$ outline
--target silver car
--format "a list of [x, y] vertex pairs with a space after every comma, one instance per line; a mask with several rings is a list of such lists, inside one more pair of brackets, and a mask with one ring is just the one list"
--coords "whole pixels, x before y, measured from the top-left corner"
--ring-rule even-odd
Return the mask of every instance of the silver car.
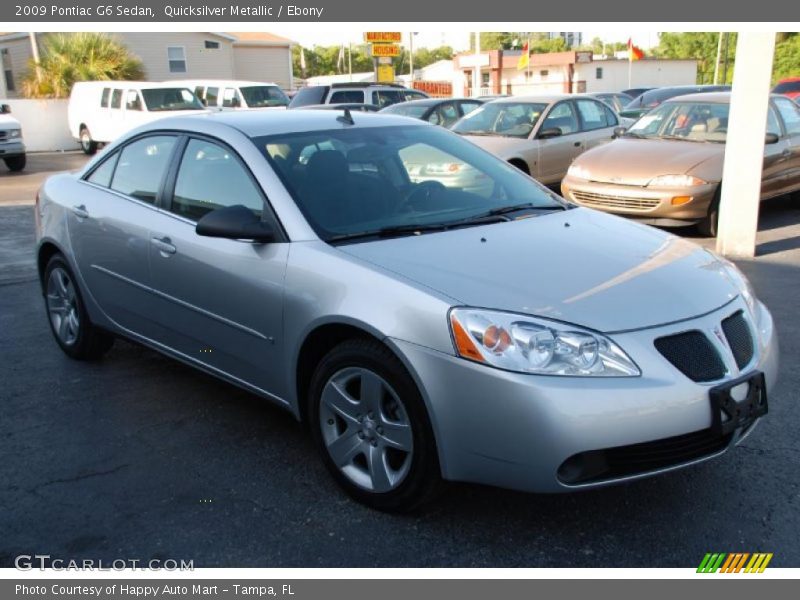
[[[331, 111], [241, 112], [170, 118], [141, 127], [105, 149], [79, 173], [55, 175], [42, 186], [36, 206], [38, 264], [49, 323], [58, 345], [72, 358], [93, 359], [108, 351], [116, 335], [131, 339], [273, 401], [307, 424], [333, 477], [356, 499], [383, 510], [408, 510], [431, 498], [443, 480], [469, 481], [535, 492], [563, 492], [649, 476], [720, 455], [746, 436], [767, 410], [767, 392], [776, 382], [778, 348], [772, 318], [735, 266], [707, 251], [664, 232], [567, 203], [514, 168], [443, 128], [394, 116]], [[493, 185], [468, 190], [413, 176], [402, 157], [407, 151], [465, 165], [488, 178]]]
[[612, 140], [615, 136], [615, 127], [631, 125], [632, 121], [622, 121], [610, 106], [592, 97], [584, 95], [550, 94], [531, 96], [516, 96], [498, 99], [485, 104], [466, 115], [454, 124], [451, 129], [547, 185], [556, 185], [561, 182], [573, 160], [585, 151]]

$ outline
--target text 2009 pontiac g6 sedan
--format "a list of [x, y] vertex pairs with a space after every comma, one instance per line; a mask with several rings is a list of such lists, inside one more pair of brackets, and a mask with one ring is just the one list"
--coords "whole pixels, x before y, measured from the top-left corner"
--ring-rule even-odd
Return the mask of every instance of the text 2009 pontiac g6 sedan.
[[[303, 111], [296, 113], [231, 113], [170, 118], [139, 128], [105, 150], [79, 173], [54, 176], [41, 189], [37, 206], [38, 261], [50, 325], [60, 347], [73, 358], [95, 358], [108, 350], [115, 335], [130, 338], [274, 401], [307, 423], [333, 476], [353, 497], [384, 510], [404, 510], [421, 504], [445, 480], [469, 481], [537, 492], [557, 492], [602, 485], [658, 473], [721, 454], [742, 438], [767, 411], [767, 392], [776, 380], [778, 353], [772, 318], [736, 267], [705, 250], [663, 232], [564, 202], [513, 167], [446, 130], [401, 117], [331, 111]], [[450, 175], [464, 169], [487, 184], [460, 190]]]

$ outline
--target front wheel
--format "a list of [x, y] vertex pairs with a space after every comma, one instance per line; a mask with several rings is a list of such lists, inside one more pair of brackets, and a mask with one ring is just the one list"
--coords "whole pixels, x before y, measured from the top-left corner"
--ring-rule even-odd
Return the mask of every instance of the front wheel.
[[13, 172], [17, 172], [21, 171], [25, 168], [26, 164], [26, 156], [25, 154], [13, 157], [5, 158], [4, 161], [8, 169]]
[[721, 184], [720, 184], [710, 206], [706, 217], [697, 224], [697, 229], [700, 234], [706, 237], [716, 237], [718, 232], [719, 211], [720, 201], [720, 192]]
[[98, 146], [97, 142], [93, 141], [90, 131], [87, 127], [81, 127], [79, 134], [80, 145], [83, 152], [87, 155], [93, 155], [96, 153]]
[[309, 412], [313, 436], [326, 465], [339, 484], [355, 499], [374, 508], [396, 512], [407, 512], [430, 500], [440, 488], [441, 478], [434, 437], [423, 400], [414, 382], [398, 359], [383, 345], [373, 340], [356, 339], [346, 341], [337, 346], [323, 358], [312, 377], [309, 396]]
[[44, 289], [48, 319], [54, 338], [63, 351], [72, 358], [83, 360], [90, 360], [99, 358], [111, 348], [114, 340], [112, 335], [98, 328], [91, 323], [75, 279], [69, 266], [64, 258], [57, 254], [48, 262], [44, 275]]

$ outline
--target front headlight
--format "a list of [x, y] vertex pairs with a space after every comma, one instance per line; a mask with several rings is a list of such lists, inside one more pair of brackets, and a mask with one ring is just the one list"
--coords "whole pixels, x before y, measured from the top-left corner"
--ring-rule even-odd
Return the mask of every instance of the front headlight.
[[680, 175], [674, 174], [676, 175], [662, 175], [654, 178], [646, 185], [657, 187], [692, 187], [706, 184], [706, 181], [699, 178], [684, 174]]
[[567, 174], [570, 176], [581, 179], [588, 180], [590, 179], [590, 172], [586, 169], [578, 165], [573, 163], [568, 169]]
[[734, 263], [724, 258], [720, 258], [725, 267], [726, 274], [732, 281], [739, 291], [748, 307], [753, 318], [758, 314], [756, 310], [757, 299], [751, 284], [747, 278]]
[[455, 308], [450, 311], [451, 332], [457, 354], [464, 358], [506, 370], [524, 373], [567, 376], [606, 376], [627, 377], [641, 375], [640, 371], [632, 360], [623, 350], [607, 337], [580, 327], [534, 317], [481, 309]]
[[22, 136], [21, 129], [11, 129], [7, 131], [7, 138], [10, 139], [14, 139], [21, 138]]

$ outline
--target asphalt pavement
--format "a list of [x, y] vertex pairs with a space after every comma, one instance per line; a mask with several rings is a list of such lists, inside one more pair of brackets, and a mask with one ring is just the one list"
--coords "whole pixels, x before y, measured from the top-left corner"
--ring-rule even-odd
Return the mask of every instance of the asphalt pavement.
[[[306, 432], [290, 415], [258, 398], [135, 344], [119, 341], [101, 363], [79, 363], [66, 358], [51, 338], [34, 272], [32, 200], [39, 182], [50, 172], [75, 168], [84, 157], [71, 154], [32, 158], [28, 175], [0, 175], [0, 567], [11, 566], [18, 554], [44, 554], [66, 559], [192, 559], [196, 567], [696, 567], [706, 552], [774, 552], [771, 566], [800, 566], [800, 407], [798, 403], [800, 336], [797, 301], [800, 296], [800, 202], [783, 199], [764, 203], [757, 259], [740, 264], [775, 317], [782, 347], [781, 383], [770, 394], [770, 413], [743, 444], [719, 458], [672, 474], [601, 490], [554, 496], [525, 494], [457, 483], [423, 512], [409, 516], [386, 515], [357, 505], [341, 493], [322, 466]], [[694, 238], [700, 244], [713, 245], [713, 240]]]

